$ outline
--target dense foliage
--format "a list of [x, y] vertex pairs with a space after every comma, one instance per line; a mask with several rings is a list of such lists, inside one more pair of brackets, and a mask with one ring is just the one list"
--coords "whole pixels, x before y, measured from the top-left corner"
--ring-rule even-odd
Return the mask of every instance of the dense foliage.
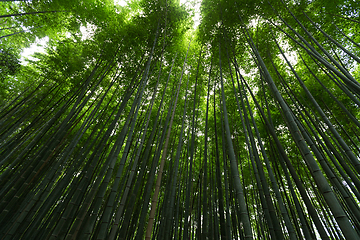
[[[201, 4], [201, 23], [194, 30], [191, 4], [180, 4], [179, 0], [133, 0], [122, 6], [110, 0], [0, 1], [0, 239], [276, 239], [360, 239], [360, 82], [360, 2], [347, 0], [332, 1], [318, 0], [203, 0]], [[35, 59], [21, 62], [21, 52], [35, 41], [45, 37], [49, 39], [44, 53], [33, 54]]]

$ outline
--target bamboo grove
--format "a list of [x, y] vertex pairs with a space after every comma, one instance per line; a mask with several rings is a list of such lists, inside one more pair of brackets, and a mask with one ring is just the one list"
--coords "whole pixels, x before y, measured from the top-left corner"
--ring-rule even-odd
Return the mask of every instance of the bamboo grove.
[[[129, 1], [127, 5], [121, 6], [109, 0], [33, 1], [1, 1], [0, 6], [0, 81], [0, 239], [293, 239], [360, 239], [360, 82], [360, 36], [360, 5], [359, 1], [281, 0], [271, 1], [251, 0], [203, 0], [201, 4], [201, 23], [193, 30], [192, 9], [176, 0]], [[45, 53], [35, 53], [36, 59], [20, 65], [21, 50], [35, 40], [46, 36], [50, 38]], [[82, 25], [93, 29], [86, 38], [80, 31]]]

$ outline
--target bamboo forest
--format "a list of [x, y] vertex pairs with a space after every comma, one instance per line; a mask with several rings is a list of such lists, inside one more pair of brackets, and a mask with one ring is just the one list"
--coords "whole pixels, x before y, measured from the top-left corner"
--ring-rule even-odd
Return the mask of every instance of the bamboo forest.
[[0, 239], [50, 240], [59, 239], [102, 240], [235, 239], [239, 240], [262, 239], [313, 239], [360, 240], [360, 1], [353, 0], [41, 0], [0, 0]]

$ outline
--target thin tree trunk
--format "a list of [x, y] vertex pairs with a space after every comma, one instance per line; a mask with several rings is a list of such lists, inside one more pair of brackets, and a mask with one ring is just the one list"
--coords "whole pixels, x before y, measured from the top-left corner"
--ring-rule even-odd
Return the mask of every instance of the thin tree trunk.
[[[159, 191], [160, 191], [160, 187], [163, 169], [164, 168], [165, 160], [167, 153], [167, 149], [169, 141], [172, 126], [176, 108], [180, 89], [183, 75], [185, 68], [185, 67], [188, 51], [187, 51], [186, 57], [185, 57], [183, 69], [180, 78], [178, 86], [177, 92], [173, 109], [171, 119], [169, 124], [169, 128], [165, 142], [164, 148], [161, 159], [160, 163], [160, 167], [156, 183], [155, 191], [152, 199], [150, 215], [145, 238], [146, 240], [150, 240], [151, 238], [152, 228], [154, 220]], [[190, 42], [189, 45], [188, 49], [189, 51], [190, 46]]]

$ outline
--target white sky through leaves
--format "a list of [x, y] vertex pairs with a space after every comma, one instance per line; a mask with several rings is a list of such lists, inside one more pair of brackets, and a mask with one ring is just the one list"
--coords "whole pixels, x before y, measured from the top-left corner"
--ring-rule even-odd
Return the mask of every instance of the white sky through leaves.
[[48, 36], [40, 39], [36, 38], [36, 41], [32, 44], [31, 44], [29, 48], [24, 48], [21, 54], [21, 58], [20, 60], [23, 65], [26, 65], [26, 59], [33, 60], [35, 60], [35, 58], [30, 55], [32, 55], [36, 52], [44, 53], [45, 52], [45, 48], [49, 40]]
[[[30, 45], [30, 47], [23, 49], [21, 56], [21, 62], [24, 66], [25, 65], [27, 64], [26, 59], [32, 60], [36, 60], [32, 55], [36, 52], [44, 53], [45, 52], [45, 48], [49, 40], [48, 36], [43, 38], [41, 39], [36, 39], [36, 42]], [[180, 0], [180, 4], [182, 5], [184, 4], [187, 8], [194, 9], [194, 17], [193, 15], [194, 25], [193, 27], [194, 29], [199, 25], [200, 21], [200, 12], [201, 0]], [[81, 25], [80, 30], [83, 36], [82, 40], [88, 38], [89, 32], [94, 29], [87, 29], [87, 27], [82, 26]], [[124, 6], [128, 3], [124, 0], [114, 0], [114, 4], [117, 5]], [[92, 27], [91, 25], [90, 28]]]

